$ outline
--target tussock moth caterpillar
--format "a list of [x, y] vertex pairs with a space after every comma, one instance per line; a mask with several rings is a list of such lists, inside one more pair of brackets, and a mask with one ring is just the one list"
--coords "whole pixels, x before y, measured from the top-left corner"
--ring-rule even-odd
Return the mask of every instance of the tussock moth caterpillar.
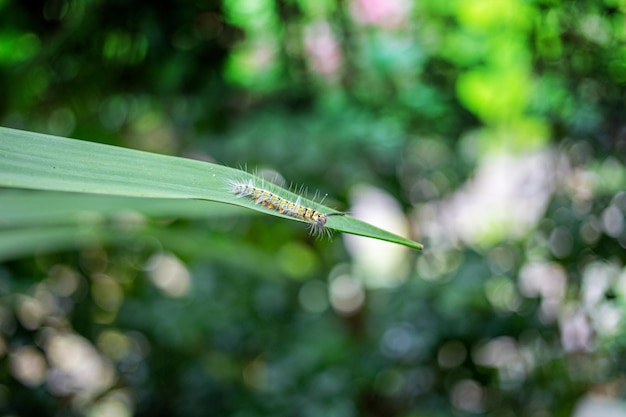
[[245, 182], [237, 181], [230, 181], [231, 192], [239, 197], [244, 197], [249, 198], [271, 210], [275, 210], [282, 214], [292, 217], [297, 218], [309, 223], [309, 228], [311, 235], [320, 236], [324, 234], [330, 235], [330, 231], [325, 228], [328, 217], [333, 216], [345, 215], [345, 213], [337, 212], [324, 214], [314, 209], [301, 204], [301, 197], [298, 197], [295, 201], [291, 201], [278, 195], [272, 191], [256, 186], [251, 179]]

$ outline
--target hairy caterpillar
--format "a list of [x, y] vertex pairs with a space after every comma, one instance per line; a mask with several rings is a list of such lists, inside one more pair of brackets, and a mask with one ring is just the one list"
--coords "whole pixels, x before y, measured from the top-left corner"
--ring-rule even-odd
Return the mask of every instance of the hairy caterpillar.
[[333, 216], [345, 215], [345, 213], [338, 212], [328, 213], [324, 214], [312, 208], [302, 205], [300, 196], [295, 202], [286, 199], [273, 192], [260, 187], [255, 186], [253, 180], [246, 181], [248, 182], [230, 181], [232, 193], [240, 197], [247, 197], [264, 206], [271, 210], [275, 210], [282, 214], [303, 220], [309, 224], [310, 233], [315, 236], [319, 236], [325, 233], [330, 235], [330, 232], [325, 228], [328, 217]]

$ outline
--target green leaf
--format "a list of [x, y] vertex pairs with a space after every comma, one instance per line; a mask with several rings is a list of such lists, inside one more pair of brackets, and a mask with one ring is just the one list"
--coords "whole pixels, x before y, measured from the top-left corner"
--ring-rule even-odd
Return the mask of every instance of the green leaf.
[[0, 229], [27, 227], [40, 227], [73, 224], [91, 225], [103, 223], [108, 219], [123, 221], [135, 217], [143, 215], [148, 217], [165, 218], [181, 217], [188, 218], [217, 218], [230, 217], [243, 214], [245, 209], [208, 201], [181, 199], [142, 198], [78, 193], [20, 190], [5, 190], [0, 193]]
[[[250, 181], [271, 191], [288, 200], [295, 201], [298, 195], [272, 184], [268, 184], [246, 172], [223, 166], [195, 160], [150, 153], [106, 145], [11, 129], [0, 127], [0, 186], [31, 189], [167, 199], [205, 200], [245, 207], [268, 214], [305, 222], [269, 209], [247, 198], [240, 198], [232, 193], [231, 181], [245, 182]], [[380, 229], [346, 215], [329, 217], [326, 227], [344, 232], [392, 242], [422, 250], [423, 245]], [[326, 214], [336, 211], [308, 199], [301, 198], [302, 204]], [[211, 210], [214, 206], [207, 204], [207, 210]]]

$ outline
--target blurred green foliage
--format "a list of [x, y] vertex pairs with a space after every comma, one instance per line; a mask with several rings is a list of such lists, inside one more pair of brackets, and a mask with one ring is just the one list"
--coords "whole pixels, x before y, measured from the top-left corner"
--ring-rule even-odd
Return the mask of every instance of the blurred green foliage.
[[626, 295], [625, 164], [626, 3], [622, 1], [478, 0], [283, 0], [139, 1], [5, 0], [0, 2], [0, 122], [5, 126], [214, 161], [280, 176], [330, 196], [338, 209], [375, 216], [428, 243], [424, 256], [395, 247], [372, 247], [348, 237], [316, 242], [291, 222], [251, 217], [170, 219], [156, 212], [149, 221], [120, 222], [119, 214], [106, 213], [100, 234], [79, 227], [67, 246], [43, 252], [21, 250], [0, 266], [0, 408], [2, 415], [135, 415], [436, 416], [453, 415], [532, 416], [604, 415], [606, 407], [588, 411], [598, 396], [624, 414], [624, 303]]

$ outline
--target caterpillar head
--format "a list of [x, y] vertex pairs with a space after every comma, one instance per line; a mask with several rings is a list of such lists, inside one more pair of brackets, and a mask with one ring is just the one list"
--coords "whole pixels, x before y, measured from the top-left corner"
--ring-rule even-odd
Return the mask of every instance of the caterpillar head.
[[326, 224], [329, 216], [333, 216], [340, 215], [345, 215], [345, 213], [334, 213], [324, 214], [317, 212], [313, 216], [313, 222], [311, 222], [309, 227], [311, 235], [316, 236], [321, 236], [325, 234], [330, 237], [331, 233], [329, 229], [326, 228]]

